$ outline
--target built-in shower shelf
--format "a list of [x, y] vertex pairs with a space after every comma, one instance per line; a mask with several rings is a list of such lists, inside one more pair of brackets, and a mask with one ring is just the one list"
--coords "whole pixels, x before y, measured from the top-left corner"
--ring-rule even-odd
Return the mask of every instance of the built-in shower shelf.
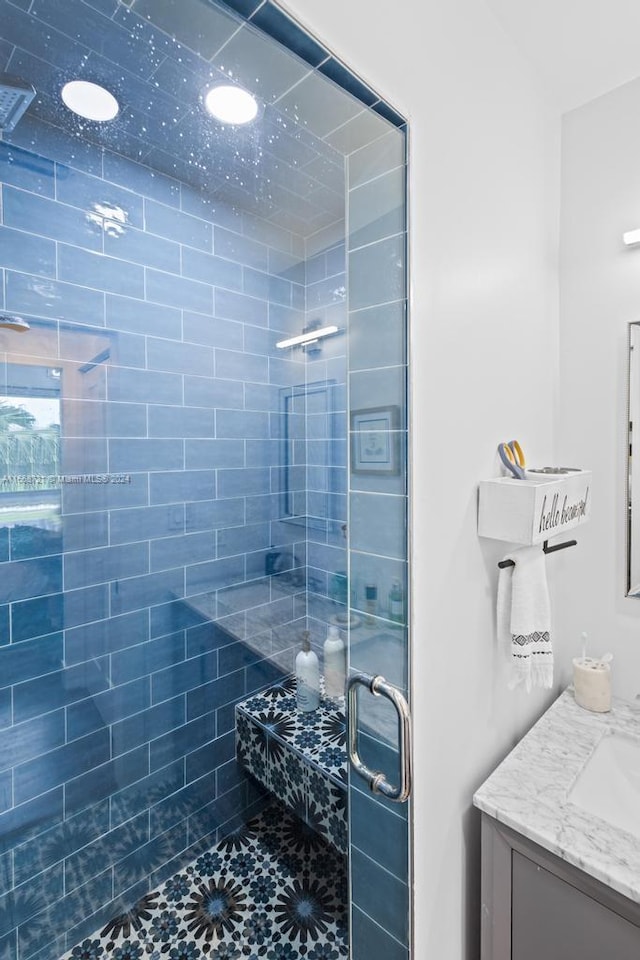
[[341, 853], [347, 853], [347, 762], [345, 708], [344, 699], [332, 700], [322, 697], [319, 709], [310, 713], [302, 713], [297, 710], [295, 677], [289, 677], [236, 706], [236, 756], [247, 771], [269, 791], [326, 839]]

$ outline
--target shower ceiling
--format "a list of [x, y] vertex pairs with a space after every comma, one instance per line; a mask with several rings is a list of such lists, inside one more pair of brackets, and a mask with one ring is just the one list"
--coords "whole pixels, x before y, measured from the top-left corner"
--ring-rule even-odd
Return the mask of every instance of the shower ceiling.
[[[242, 207], [306, 236], [344, 217], [344, 154], [381, 136], [391, 128], [387, 122], [301, 60], [232, 15], [204, 0], [134, 0], [126, 5], [118, 0], [33, 0], [29, 14], [6, 0], [0, 0], [0, 68], [35, 85], [38, 94], [25, 117], [6, 141], [37, 152], [43, 124], [53, 125], [81, 142], [90, 141], [196, 187], [206, 195]], [[264, 106], [260, 116], [245, 127], [224, 126], [206, 114], [201, 98], [213, 85], [233, 80], [257, 96]], [[83, 120], [70, 112], [59, 99], [62, 85], [78, 78], [104, 85], [119, 100], [119, 116], [106, 125]]]

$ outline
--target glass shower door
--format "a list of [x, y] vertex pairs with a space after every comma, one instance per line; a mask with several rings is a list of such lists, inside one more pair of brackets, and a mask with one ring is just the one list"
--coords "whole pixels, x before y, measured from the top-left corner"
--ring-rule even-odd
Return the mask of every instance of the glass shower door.
[[349, 769], [351, 913], [351, 947], [353, 960], [382, 956], [399, 960], [410, 955], [410, 752], [408, 707], [410, 688], [408, 540], [407, 425], [406, 131], [391, 130], [375, 142], [347, 156], [347, 215], [349, 336], [349, 564], [351, 623], [349, 634], [350, 708], [357, 706], [356, 716], [348, 717], [351, 739], [359, 760]]
[[[111, 953], [128, 940], [132, 953], [177, 950], [177, 960], [258, 954], [272, 960], [406, 959], [410, 952], [409, 808], [347, 768], [344, 702], [325, 697], [324, 712], [302, 717], [295, 699], [295, 662], [305, 632], [323, 668], [324, 640], [335, 626], [346, 644], [348, 676], [382, 677], [409, 700], [407, 533], [406, 125], [390, 106], [270, 0], [31, 0], [0, 0], [0, 67], [7, 87], [24, 91], [20, 110], [0, 138], [0, 471], [0, 958], [6, 960], [56, 960], [86, 938]], [[402, 782], [398, 713], [373, 679], [360, 688], [354, 738], [362, 764], [394, 786]], [[76, 80], [98, 84], [120, 104], [110, 119], [75, 113], [62, 91]], [[215, 117], [209, 94], [230, 85], [253, 97], [256, 113], [247, 123]]]

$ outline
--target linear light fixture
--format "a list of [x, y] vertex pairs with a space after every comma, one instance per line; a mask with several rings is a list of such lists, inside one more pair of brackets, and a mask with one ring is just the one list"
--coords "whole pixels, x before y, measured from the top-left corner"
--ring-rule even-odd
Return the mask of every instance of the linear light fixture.
[[622, 238], [625, 245], [629, 246], [634, 245], [640, 244], [640, 229], [636, 229], [624, 233]]
[[312, 343], [323, 337], [329, 336], [338, 332], [338, 327], [334, 325], [324, 327], [320, 327], [303, 334], [277, 342], [275, 347], [283, 349], [295, 345]]

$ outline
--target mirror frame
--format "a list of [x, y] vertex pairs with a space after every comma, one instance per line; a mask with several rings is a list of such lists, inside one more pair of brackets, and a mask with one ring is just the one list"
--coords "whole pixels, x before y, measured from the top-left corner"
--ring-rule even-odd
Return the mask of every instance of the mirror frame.
[[[627, 387], [626, 428], [627, 432], [626, 481], [626, 498], [625, 502], [626, 512], [625, 524], [627, 545], [626, 596], [640, 600], [640, 455], [636, 455], [637, 473], [634, 484], [633, 431], [634, 419], [636, 423], [636, 435], [640, 435], [640, 321], [632, 321], [628, 324], [627, 347]], [[638, 529], [635, 539], [636, 547], [634, 552], [634, 515]], [[634, 553], [637, 554], [635, 565], [637, 572], [634, 577]], [[634, 489], [636, 500], [634, 512]]]

